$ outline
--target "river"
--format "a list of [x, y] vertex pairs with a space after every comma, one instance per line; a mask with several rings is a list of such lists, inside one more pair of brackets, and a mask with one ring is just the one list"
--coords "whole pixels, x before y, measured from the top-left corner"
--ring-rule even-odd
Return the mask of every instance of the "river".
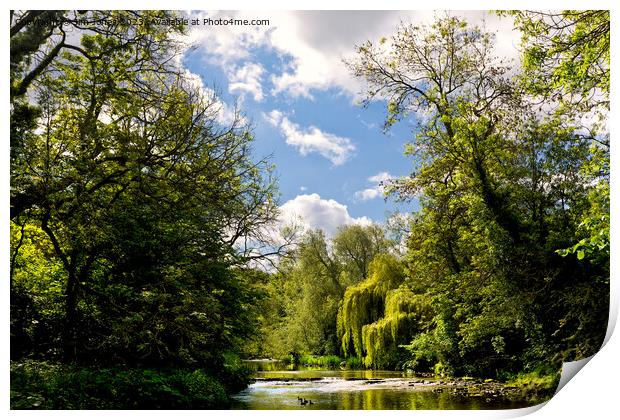
[[486, 383], [479, 381], [453, 381], [442, 378], [417, 377], [408, 372], [376, 370], [348, 370], [339, 369], [331, 370], [287, 365], [274, 361], [252, 361], [248, 364], [255, 370], [254, 375], [255, 382], [246, 389], [233, 397], [232, 409], [373, 409], [381, 410], [396, 409], [426, 410], [431, 409], [509, 409], [526, 407], [539, 403], [508, 396], [499, 383]]

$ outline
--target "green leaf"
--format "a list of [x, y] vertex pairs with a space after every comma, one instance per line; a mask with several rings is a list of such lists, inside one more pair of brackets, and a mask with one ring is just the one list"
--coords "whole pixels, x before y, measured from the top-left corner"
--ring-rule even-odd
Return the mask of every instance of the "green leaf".
[[580, 260], [584, 259], [585, 255], [585, 252], [582, 250], [581, 250], [577, 252], [577, 258]]

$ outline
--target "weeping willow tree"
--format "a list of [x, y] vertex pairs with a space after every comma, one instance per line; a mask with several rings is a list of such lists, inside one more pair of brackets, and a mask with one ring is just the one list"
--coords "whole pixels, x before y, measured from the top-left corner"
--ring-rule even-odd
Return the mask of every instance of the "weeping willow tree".
[[415, 294], [406, 286], [402, 286], [397, 289], [389, 291], [386, 296], [384, 317], [368, 325], [362, 326], [362, 344], [366, 353], [364, 359], [365, 365], [371, 367], [393, 366], [402, 361], [403, 351], [401, 345], [410, 341], [416, 333], [425, 330], [432, 316], [432, 310], [427, 296]]
[[377, 256], [370, 264], [370, 276], [365, 281], [347, 288], [338, 312], [337, 321], [337, 329], [341, 344], [341, 348], [345, 356], [352, 355], [360, 356], [364, 354], [362, 339], [362, 327], [383, 317], [385, 298], [389, 290], [394, 289], [404, 282], [403, 267], [395, 258], [384, 254]]
[[348, 287], [339, 309], [337, 320], [337, 328], [343, 355], [362, 357], [365, 365], [371, 367], [394, 366], [399, 360], [400, 345], [409, 342], [414, 334], [422, 330], [428, 321], [432, 318], [430, 304], [425, 296], [415, 294], [404, 284], [405, 276], [402, 263], [391, 255], [380, 254], [370, 263], [369, 278], [358, 284]]

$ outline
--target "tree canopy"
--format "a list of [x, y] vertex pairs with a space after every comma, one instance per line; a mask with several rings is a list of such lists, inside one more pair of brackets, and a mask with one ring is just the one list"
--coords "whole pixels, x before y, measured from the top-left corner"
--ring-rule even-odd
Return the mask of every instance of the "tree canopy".
[[11, 200], [10, 236], [11, 354], [16, 407], [32, 408], [41, 383], [46, 383], [49, 408], [83, 407], [70, 402], [63, 384], [87, 393], [94, 389], [103, 408], [138, 407], [193, 408], [223, 407], [228, 395], [249, 383], [240, 357], [279, 357], [298, 364], [304, 357], [322, 356], [337, 364], [506, 379], [522, 372], [556, 373], [562, 362], [590, 356], [598, 350], [606, 333], [609, 298], [610, 219], [609, 98], [609, 11], [567, 11], [557, 12], [508, 11], [498, 14], [510, 17], [522, 35], [520, 68], [494, 54], [494, 35], [457, 17], [443, 16], [428, 25], [401, 23], [392, 36], [362, 43], [345, 66], [365, 84], [364, 104], [381, 103], [385, 108], [384, 131], [411, 117], [417, 122], [404, 154], [411, 159], [412, 174], [385, 182], [386, 193], [397, 200], [419, 200], [419, 209], [408, 215], [395, 215], [384, 224], [345, 224], [332, 237], [320, 230], [281, 227], [274, 166], [253, 154], [254, 131], [238, 109], [226, 120], [219, 97], [181, 66], [183, 26], [154, 24], [157, 19], [175, 18], [173, 11], [12, 11], [10, 36]]
[[[582, 255], [561, 258], [556, 251], [568, 248], [578, 240], [584, 216], [598, 209], [589, 198], [598, 189], [582, 171], [595, 156], [591, 139], [581, 134], [578, 126], [566, 124], [559, 113], [541, 115], [531, 111], [534, 98], [512, 81], [507, 64], [493, 55], [493, 36], [454, 17], [445, 17], [426, 27], [403, 24], [392, 38], [358, 46], [358, 58], [348, 63], [353, 73], [368, 82], [367, 101], [378, 99], [387, 101], [385, 129], [409, 114], [423, 115], [414, 141], [406, 149], [415, 161], [414, 175], [394, 181], [389, 189], [403, 198], [421, 195], [422, 209], [415, 219], [409, 237], [408, 274], [412, 288], [431, 294], [436, 315], [434, 327], [414, 339], [410, 348], [416, 361], [433, 362], [457, 371], [488, 372], [497, 369], [519, 369], [539, 362], [586, 356], [596, 351], [604, 335], [607, 312], [608, 274], [602, 253], [595, 252], [601, 261], [585, 261]], [[436, 346], [433, 359], [429, 361], [428, 346]], [[581, 305], [588, 300], [588, 310]]]
[[11, 188], [11, 272], [13, 357], [46, 357], [85, 364], [140, 366], [201, 366], [216, 372], [224, 370], [223, 355], [239, 351], [242, 340], [254, 330], [252, 307], [258, 297], [244, 253], [237, 246], [238, 239], [255, 234], [277, 218], [276, 188], [268, 161], [252, 158], [252, 131], [239, 114], [228, 124], [221, 119], [221, 104], [213, 92], [196, 85], [174, 61], [181, 48], [175, 34], [179, 29], [147, 24], [151, 18], [171, 15], [165, 12], [15, 12], [12, 16], [11, 83], [12, 87]]

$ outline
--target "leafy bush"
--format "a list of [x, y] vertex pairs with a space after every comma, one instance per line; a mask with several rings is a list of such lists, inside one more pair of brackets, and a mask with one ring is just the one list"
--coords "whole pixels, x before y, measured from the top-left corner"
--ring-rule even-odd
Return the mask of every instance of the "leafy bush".
[[93, 368], [66, 366], [44, 362], [27, 361], [22, 363], [12, 363], [11, 368], [11, 409], [199, 409], [226, 408], [228, 401], [229, 386], [238, 386], [244, 377], [242, 372], [232, 371], [225, 382], [200, 369], [191, 370], [187, 369]]
[[551, 371], [538, 369], [532, 372], [520, 373], [507, 382], [508, 386], [516, 387], [524, 398], [535, 400], [547, 399], [552, 397], [558, 385], [560, 377], [560, 371]]
[[352, 356], [347, 358], [344, 362], [347, 368], [356, 369], [364, 368], [363, 358], [359, 357]]
[[340, 357], [333, 355], [316, 356], [312, 355], [304, 355], [299, 358], [299, 363], [303, 365], [310, 366], [332, 367], [336, 367], [340, 365], [343, 361]]
[[[448, 360], [448, 356], [452, 348], [452, 341], [446, 324], [439, 315], [435, 321], [435, 328], [428, 332], [422, 333], [414, 337], [410, 344], [401, 346], [411, 353], [411, 359], [404, 364], [405, 368], [411, 369], [416, 371], [425, 372], [435, 371], [435, 373], [447, 374], [449, 375], [454, 373]], [[440, 365], [439, 369], [436, 365]]]

